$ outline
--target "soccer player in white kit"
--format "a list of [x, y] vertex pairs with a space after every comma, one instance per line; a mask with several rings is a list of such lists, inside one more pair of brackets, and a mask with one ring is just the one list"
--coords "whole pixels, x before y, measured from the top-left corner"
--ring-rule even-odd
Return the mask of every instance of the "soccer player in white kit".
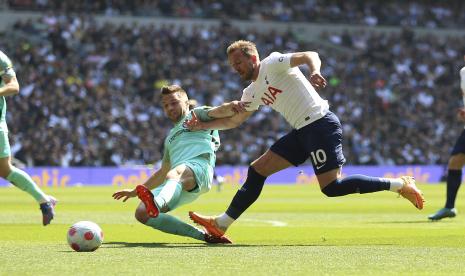
[[[326, 86], [326, 81], [320, 73], [321, 61], [316, 52], [302, 52], [285, 54], [274, 52], [261, 61], [255, 44], [249, 41], [240, 40], [231, 44], [227, 49], [228, 60], [230, 64], [243, 80], [252, 81], [243, 91], [241, 102], [244, 109], [232, 117], [203, 122], [195, 118], [186, 123], [192, 130], [207, 129], [230, 129], [238, 126], [248, 118], [261, 105], [267, 105], [281, 114], [294, 129], [278, 140], [261, 156], [250, 164], [246, 181], [236, 194], [225, 213], [214, 217], [203, 216], [194, 212], [189, 213], [192, 220], [201, 225], [212, 235], [221, 237], [232, 223], [258, 198], [267, 177], [290, 166], [298, 166], [310, 158], [322, 192], [329, 197], [341, 196], [354, 193], [367, 193], [388, 190], [398, 193], [411, 202], [417, 209], [422, 209], [424, 200], [421, 192], [417, 189], [413, 178], [406, 176], [392, 179], [354, 175], [342, 179], [341, 168], [345, 161], [342, 149], [342, 127], [336, 115], [329, 110], [328, 102], [320, 97], [315, 90]], [[307, 65], [310, 71], [310, 82], [303, 74], [297, 66]]]
[[[465, 164], [465, 129], [464, 129], [455, 144], [450, 156], [448, 164], [447, 184], [446, 197], [446, 202], [444, 207], [428, 217], [431, 220], [436, 221], [448, 217], [452, 218], [457, 215], [457, 211], [455, 207], [455, 202], [460, 185], [462, 181], [462, 169]], [[461, 81], [460, 85], [462, 92], [464, 106], [465, 106], [465, 66], [460, 71], [460, 77]], [[463, 107], [458, 110], [458, 119], [465, 122], [465, 107]]]

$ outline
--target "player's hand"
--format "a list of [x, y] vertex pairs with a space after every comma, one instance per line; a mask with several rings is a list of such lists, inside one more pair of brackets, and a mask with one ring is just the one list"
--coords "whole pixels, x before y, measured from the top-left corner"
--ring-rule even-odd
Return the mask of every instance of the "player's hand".
[[134, 189], [127, 189], [119, 191], [118, 191], [113, 194], [112, 196], [115, 200], [119, 200], [119, 199], [123, 198], [123, 202], [127, 201], [130, 198], [137, 196], [136, 190]]
[[310, 76], [310, 82], [315, 88], [320, 89], [326, 87], [327, 83], [326, 79], [320, 74], [322, 73], [317, 72], [316, 73], [312, 73]]
[[241, 113], [246, 112], [248, 107], [249, 107], [250, 103], [251, 102], [237, 101], [232, 101], [231, 103], [230, 101], [231, 108], [233, 112], [237, 114], [237, 113]]
[[184, 126], [185, 127], [192, 131], [195, 131], [204, 129], [204, 127], [202, 121], [199, 120], [195, 112], [192, 112], [192, 116], [191, 119], [185, 120], [183, 124]]
[[457, 116], [458, 120], [463, 121], [461, 122], [465, 122], [465, 108], [459, 108], [457, 112]]

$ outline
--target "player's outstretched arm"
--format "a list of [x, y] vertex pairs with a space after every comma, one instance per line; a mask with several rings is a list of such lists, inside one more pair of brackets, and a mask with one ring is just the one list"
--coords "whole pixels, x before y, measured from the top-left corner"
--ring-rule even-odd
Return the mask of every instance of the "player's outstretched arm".
[[323, 88], [327, 86], [327, 82], [323, 76], [322, 76], [320, 71], [321, 67], [321, 60], [317, 52], [309, 51], [305, 52], [299, 52], [292, 54], [290, 61], [290, 66], [293, 67], [306, 64], [308, 66], [310, 73], [310, 83], [316, 88]]
[[202, 121], [193, 113], [192, 119], [185, 121], [185, 126], [192, 131], [208, 129], [223, 130], [235, 128], [242, 124], [248, 118], [252, 115], [254, 111], [246, 111], [241, 113], [238, 113], [233, 116], [225, 118], [221, 118], [208, 121]]
[[234, 116], [236, 114], [246, 112], [248, 107], [249, 107], [250, 102], [237, 101], [233, 101], [228, 103], [223, 103], [222, 105], [215, 107], [211, 108], [207, 113], [210, 118], [225, 118]]
[[[157, 187], [162, 184], [165, 180], [166, 176], [169, 171], [170, 167], [170, 163], [166, 161], [162, 162], [162, 167], [153, 174], [143, 185], [146, 187], [150, 190], [151, 190]], [[115, 200], [123, 199], [123, 202], [127, 201], [130, 198], [135, 197], [137, 196], [136, 189], [126, 189], [115, 192], [112, 196]]]

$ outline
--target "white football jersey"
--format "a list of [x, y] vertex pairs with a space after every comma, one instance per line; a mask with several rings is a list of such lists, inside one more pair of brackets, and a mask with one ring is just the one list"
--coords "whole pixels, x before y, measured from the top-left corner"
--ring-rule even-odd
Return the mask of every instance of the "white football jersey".
[[257, 79], [244, 89], [241, 101], [250, 102], [249, 111], [257, 110], [260, 105], [267, 105], [281, 114], [293, 128], [299, 129], [321, 118], [328, 112], [329, 108], [328, 102], [322, 99], [297, 66], [290, 68], [290, 59], [292, 54], [283, 54], [274, 52], [261, 61], [259, 72]]

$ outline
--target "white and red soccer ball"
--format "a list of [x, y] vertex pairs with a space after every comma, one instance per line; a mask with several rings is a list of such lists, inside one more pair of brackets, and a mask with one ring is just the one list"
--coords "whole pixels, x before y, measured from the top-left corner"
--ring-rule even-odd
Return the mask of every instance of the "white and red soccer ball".
[[95, 223], [90, 221], [81, 221], [72, 225], [69, 229], [67, 233], [67, 239], [68, 243], [72, 249], [79, 252], [83, 252], [94, 251], [99, 248], [103, 241], [103, 232], [99, 226]]

